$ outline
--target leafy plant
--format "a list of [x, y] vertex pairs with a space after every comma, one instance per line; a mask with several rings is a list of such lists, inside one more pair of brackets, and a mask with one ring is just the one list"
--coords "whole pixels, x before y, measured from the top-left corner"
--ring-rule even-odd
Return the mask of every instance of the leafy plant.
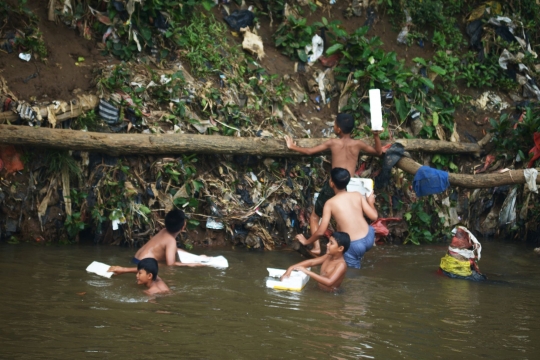
[[435, 242], [441, 239], [443, 225], [444, 223], [444, 218], [439, 218], [437, 213], [429, 213], [423, 210], [427, 207], [433, 209], [431, 202], [433, 202], [433, 198], [431, 197], [427, 200], [421, 198], [411, 205], [410, 211], [404, 214], [404, 218], [408, 225], [408, 234], [404, 241], [404, 244], [410, 242], [418, 246], [421, 242], [428, 243]]

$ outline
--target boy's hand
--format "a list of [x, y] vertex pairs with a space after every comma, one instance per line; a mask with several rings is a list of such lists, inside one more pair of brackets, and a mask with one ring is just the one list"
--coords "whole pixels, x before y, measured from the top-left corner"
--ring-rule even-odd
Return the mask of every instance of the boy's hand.
[[370, 195], [367, 197], [367, 201], [370, 206], [374, 206], [375, 202], [376, 195], [375, 197], [374, 192], [373, 190]]
[[297, 235], [296, 235], [295, 239], [299, 241], [302, 245], [306, 245], [307, 241], [307, 240], [303, 234], [299, 234]]
[[296, 266], [294, 269], [294, 270], [299, 271], [306, 273], [307, 269], [305, 267], [301, 266]]
[[285, 139], [287, 147], [290, 149], [294, 146], [296, 145], [294, 141], [290, 136], [286, 135], [285, 135], [284, 139]]
[[282, 281], [287, 278], [289, 278], [291, 273], [293, 269], [291, 266], [290, 268], [288, 268], [286, 272], [280, 277], [280, 281]]
[[118, 275], [123, 273], [122, 271], [122, 267], [118, 266], [111, 266], [108, 270], [107, 272], [112, 272], [115, 274], [113, 275]]
[[385, 130], [374, 130], [373, 132], [372, 130], [373, 136], [377, 136], [377, 137]]

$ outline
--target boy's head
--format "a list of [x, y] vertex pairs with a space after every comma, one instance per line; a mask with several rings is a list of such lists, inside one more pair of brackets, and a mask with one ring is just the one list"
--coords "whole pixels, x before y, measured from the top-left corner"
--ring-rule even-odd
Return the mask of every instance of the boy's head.
[[158, 273], [158, 264], [156, 260], [152, 258], [145, 258], [140, 261], [137, 266], [137, 276], [136, 274], [138, 284], [142, 284], [144, 285], [156, 280]]
[[333, 232], [327, 247], [327, 252], [333, 253], [335, 251], [339, 252], [344, 253], [349, 249], [350, 245], [350, 237], [348, 233], [340, 232]]
[[183, 229], [185, 225], [185, 215], [183, 211], [178, 209], [174, 209], [167, 213], [165, 217], [165, 225], [166, 229], [169, 233], [173, 234], [177, 233]]
[[336, 167], [331, 170], [331, 180], [334, 185], [337, 189], [341, 190], [345, 189], [348, 184], [350, 180], [350, 174], [348, 170], [343, 168]]
[[[338, 115], [337, 116], [335, 123], [335, 131], [339, 136], [340, 132], [342, 134], [350, 134], [354, 128], [354, 118], [351, 114], [347, 114], [343, 113]], [[336, 128], [340, 130], [336, 132]]]

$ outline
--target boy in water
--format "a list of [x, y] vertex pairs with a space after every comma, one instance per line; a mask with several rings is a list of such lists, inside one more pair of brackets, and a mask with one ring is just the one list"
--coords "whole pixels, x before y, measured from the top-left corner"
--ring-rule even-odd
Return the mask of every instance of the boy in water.
[[[348, 170], [351, 177], [355, 174], [360, 152], [370, 155], [377, 156], [381, 156], [382, 152], [381, 143], [379, 137], [380, 131], [373, 131], [375, 147], [373, 147], [360, 140], [351, 139], [351, 133], [354, 127], [354, 119], [352, 115], [348, 114], [339, 114], [334, 124], [334, 131], [338, 137], [337, 139], [330, 139], [322, 144], [311, 148], [304, 148], [297, 146], [291, 137], [285, 136], [286, 143], [288, 148], [306, 155], [312, 155], [330, 149], [332, 156], [332, 168], [340, 167]], [[323, 214], [323, 209], [327, 200], [334, 196], [334, 192], [329, 185], [328, 179], [324, 184], [315, 203], [314, 211], [310, 215], [310, 229], [312, 234], [316, 232], [319, 226], [319, 221]], [[320, 254], [320, 247], [318, 238], [311, 253], [316, 254]]]
[[[295, 270], [303, 272], [318, 282], [319, 288], [326, 291], [336, 291], [339, 287], [344, 279], [347, 267], [343, 256], [349, 248], [350, 244], [350, 238], [348, 234], [343, 232], [334, 232], [330, 238], [327, 247], [327, 251], [325, 255], [315, 259], [307, 260], [291, 266], [281, 278], [281, 280], [290, 276], [291, 272]], [[305, 268], [315, 266], [322, 264], [320, 274], [319, 275]]]
[[320, 225], [310, 238], [306, 239], [302, 234], [297, 235], [296, 239], [304, 245], [311, 244], [324, 234], [332, 216], [336, 221], [338, 230], [347, 233], [352, 238], [350, 246], [344, 255], [344, 259], [349, 267], [357, 268], [361, 268], [361, 260], [364, 254], [373, 246], [375, 239], [375, 233], [373, 227], [369, 226], [364, 216], [366, 216], [374, 221], [379, 217], [374, 205], [375, 199], [373, 193], [366, 198], [358, 192], [347, 192], [346, 187], [350, 180], [350, 175], [348, 170], [343, 168], [334, 168], [331, 172], [330, 186], [335, 193], [334, 197], [328, 200], [324, 206], [322, 219]]
[[146, 286], [148, 289], [144, 291], [148, 295], [167, 293], [171, 291], [169, 288], [164, 282], [164, 281], [157, 276], [158, 272], [158, 264], [156, 260], [151, 258], [145, 258], [138, 263], [137, 268], [137, 275], [136, 273], [137, 284]]
[[[138, 250], [132, 260], [133, 263], [137, 265], [142, 259], [151, 258], [159, 262], [163, 262], [170, 266], [186, 266], [190, 267], [207, 266], [203, 264], [193, 263], [184, 263], [176, 261], [177, 251], [185, 251], [177, 248], [176, 242], [176, 238], [186, 227], [185, 215], [182, 210], [175, 209], [166, 214], [165, 221], [165, 228], [160, 231], [154, 236], [142, 247]], [[118, 266], [112, 266], [108, 272], [114, 272], [116, 275], [126, 273], [137, 273], [137, 267], [126, 268]]]

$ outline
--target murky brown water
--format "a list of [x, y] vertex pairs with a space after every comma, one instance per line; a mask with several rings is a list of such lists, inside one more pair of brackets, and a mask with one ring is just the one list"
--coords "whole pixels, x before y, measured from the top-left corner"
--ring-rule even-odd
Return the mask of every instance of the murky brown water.
[[161, 275], [174, 291], [173, 295], [158, 298], [155, 303], [151, 303], [134, 281], [134, 275], [123, 275], [109, 280], [84, 272], [91, 260], [127, 265], [134, 251], [117, 247], [0, 245], [0, 274], [2, 280], [0, 302], [0, 359], [68, 359], [89, 358], [142, 359], [175, 358], [232, 359], [276, 358], [299, 359], [357, 358], [400, 359], [538, 359], [540, 355], [540, 258], [521, 246], [485, 242], [480, 269], [499, 282], [479, 283], [448, 279], [437, 275], [435, 271], [445, 246], [383, 246], [374, 248], [367, 254], [363, 270], [350, 270], [343, 285], [345, 291], [338, 295], [320, 292], [312, 279], [301, 293], [279, 292], [264, 288], [267, 267], [286, 267], [300, 259], [296, 253], [248, 253], [244, 251], [221, 250], [207, 252], [226, 255], [231, 266], [226, 272], [209, 268], [181, 269], [162, 269]]

